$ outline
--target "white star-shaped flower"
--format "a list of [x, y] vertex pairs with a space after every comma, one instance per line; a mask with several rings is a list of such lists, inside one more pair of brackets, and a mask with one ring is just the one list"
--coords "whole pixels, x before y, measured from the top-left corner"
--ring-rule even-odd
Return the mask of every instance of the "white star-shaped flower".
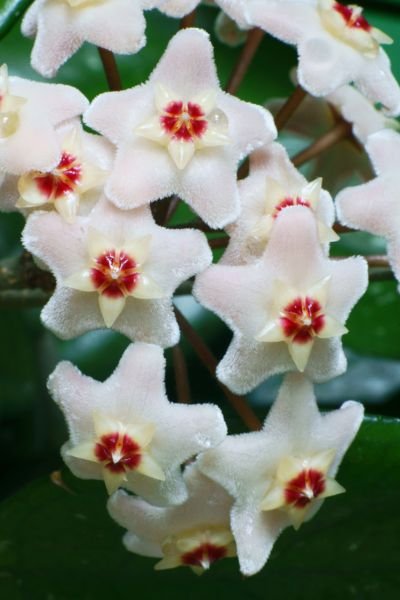
[[155, 566], [156, 571], [188, 565], [196, 574], [201, 574], [218, 560], [236, 555], [236, 549], [229, 522], [229, 512], [232, 506], [232, 499], [224, 489], [199, 472], [195, 465], [189, 465], [185, 470], [183, 475], [188, 491], [188, 500], [179, 506], [168, 508], [161, 508], [150, 505], [140, 499], [129, 496], [121, 490], [112, 496], [107, 504], [111, 515], [120, 525], [128, 529], [123, 539], [126, 548], [132, 552], [146, 556], [162, 558]]
[[64, 121], [78, 116], [84, 111], [88, 104], [86, 98], [76, 89], [70, 86], [55, 84], [47, 84], [31, 81], [17, 77], [8, 77], [7, 67], [3, 64], [0, 68], [0, 172], [5, 172], [12, 175], [20, 175], [30, 170], [37, 170], [46, 171], [54, 168], [60, 159], [61, 153], [60, 143], [54, 128]]
[[387, 241], [388, 257], [396, 278], [400, 281], [400, 175], [399, 168], [400, 134], [390, 130], [384, 130], [370, 136], [367, 141], [366, 148], [375, 170], [377, 177], [368, 183], [354, 187], [347, 188], [338, 195], [336, 201], [339, 219], [345, 225], [384, 237]]
[[302, 375], [290, 374], [285, 380], [261, 432], [230, 436], [217, 448], [203, 454], [198, 461], [200, 470], [225, 488], [236, 499], [231, 512], [231, 526], [236, 542], [241, 571], [246, 575], [253, 575], [263, 567], [278, 536], [285, 527], [292, 525], [297, 529], [304, 521], [308, 521], [321, 506], [323, 499], [346, 491], [334, 479], [340, 462], [360, 427], [363, 416], [362, 404], [350, 401], [343, 404], [341, 408], [322, 416], [318, 410], [311, 385]]
[[136, 207], [175, 193], [185, 200], [211, 227], [220, 227], [234, 220], [239, 212], [239, 199], [236, 177], [238, 162], [256, 148], [272, 140], [276, 133], [271, 115], [260, 107], [239, 100], [221, 91], [218, 83], [211, 45], [206, 32], [195, 29], [185, 29], [175, 35], [147, 83], [122, 92], [102, 94], [94, 100], [85, 117], [87, 124], [109, 138], [118, 148], [113, 171], [106, 187], [107, 196], [119, 207], [124, 209]]
[[262, 28], [283, 41], [297, 46], [299, 57], [298, 76], [300, 84], [313, 95], [324, 96], [347, 83], [353, 82], [359, 90], [373, 101], [382, 103], [389, 113], [396, 115], [400, 113], [400, 87], [392, 74], [388, 57], [379, 44], [392, 42], [391, 38], [369, 24], [362, 14], [362, 9], [354, 5], [347, 6], [334, 0], [278, 0], [266, 3], [262, 0], [250, 0], [248, 11], [251, 23]]
[[7, 176], [1, 189], [0, 204], [0, 210], [13, 210], [20, 209], [24, 212], [39, 208], [56, 209], [66, 221], [73, 223], [78, 213], [88, 213], [101, 194], [104, 183], [111, 166], [113, 155], [113, 149], [110, 143], [102, 137], [84, 132], [78, 120], [74, 120], [57, 128], [57, 132], [62, 152], [60, 160], [54, 169], [48, 172], [36, 171], [29, 171], [20, 177], [14, 176]]
[[137, 343], [128, 347], [114, 373], [103, 384], [84, 375], [69, 362], [61, 362], [49, 379], [49, 389], [54, 399], [63, 411], [68, 424], [70, 439], [62, 448], [63, 458], [76, 476], [87, 479], [104, 479], [108, 492], [113, 493], [119, 486], [123, 486], [155, 504], [180, 504], [188, 497], [180, 466], [195, 455], [220, 443], [226, 437], [226, 427], [221, 411], [212, 404], [188, 405], [170, 403], [167, 398], [164, 383], [165, 361], [162, 350], [158, 346]]
[[87, 42], [120, 54], [132, 54], [137, 52], [144, 46], [146, 39], [144, 34], [146, 23], [142, 10], [152, 8], [157, 4], [157, 0], [56, 0], [35, 0], [26, 13], [22, 22], [22, 31], [25, 36], [36, 37], [31, 58], [32, 67], [47, 78], [55, 76], [60, 66], [66, 62], [80, 47], [83, 43]]
[[344, 324], [351, 309], [366, 289], [368, 280], [365, 260], [359, 256], [337, 261], [327, 258], [319, 242], [317, 224], [311, 211], [307, 207], [294, 206], [284, 209], [277, 218], [267, 247], [262, 257], [252, 264], [239, 266], [213, 265], [197, 278], [194, 292], [199, 302], [214, 312], [227, 323], [234, 333], [233, 341], [217, 369], [217, 377], [237, 394], [247, 392], [271, 375], [287, 371], [304, 371], [313, 381], [325, 381], [344, 372], [346, 364], [340, 338], [347, 331]]
[[42, 312], [42, 319], [45, 325], [63, 339], [70, 339], [90, 330], [107, 326], [121, 332], [131, 339], [159, 344], [164, 347], [176, 344], [179, 338], [179, 329], [173, 312], [172, 293], [183, 281], [206, 268], [211, 263], [211, 254], [205, 236], [198, 231], [188, 230], [171, 231], [156, 225], [148, 207], [127, 211], [120, 211], [103, 198], [87, 217], [78, 217], [72, 226], [54, 212], [45, 213], [38, 210], [30, 216], [23, 234], [23, 242], [26, 248], [46, 264], [56, 277], [57, 283], [56, 291]]
[[278, 214], [287, 207], [299, 205], [308, 207], [316, 217], [320, 242], [325, 245], [339, 238], [331, 228], [334, 221], [334, 207], [330, 194], [321, 188], [323, 182], [320, 178], [308, 183], [301, 173], [291, 163], [284, 147], [274, 142], [267, 148], [258, 150], [250, 158], [250, 176], [239, 182], [239, 186], [242, 210], [239, 218], [233, 225], [226, 227], [230, 237], [228, 246], [221, 261], [222, 264], [245, 264], [261, 256], [268, 242]]

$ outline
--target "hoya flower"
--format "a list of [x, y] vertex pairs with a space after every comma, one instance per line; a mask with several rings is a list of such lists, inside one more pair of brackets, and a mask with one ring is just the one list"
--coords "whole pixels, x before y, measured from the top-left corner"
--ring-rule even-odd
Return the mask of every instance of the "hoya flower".
[[299, 374], [291, 374], [285, 379], [278, 396], [260, 432], [228, 436], [220, 446], [203, 454], [197, 463], [202, 472], [224, 487], [235, 500], [231, 513], [231, 525], [236, 544], [241, 571], [246, 575], [253, 575], [263, 567], [277, 538], [284, 528], [291, 525], [298, 529], [303, 522], [312, 518], [321, 506], [324, 499], [346, 491], [335, 479], [339, 464], [361, 425], [363, 414], [363, 405], [351, 401], [344, 403], [341, 408], [324, 415], [319, 414], [311, 384]]
[[396, 115], [400, 113], [400, 87], [391, 73], [390, 62], [385, 52], [381, 49], [380, 44], [392, 42], [391, 38], [371, 25], [362, 14], [362, 9], [354, 5], [348, 6], [333, 0], [277, 0], [266, 3], [262, 0], [250, 0], [249, 11], [251, 22], [286, 42], [297, 46], [299, 57], [298, 76], [300, 84], [313, 95], [324, 96], [347, 83], [353, 82], [359, 90], [373, 101], [382, 103], [389, 113]]
[[221, 411], [212, 404], [188, 405], [170, 403], [167, 398], [164, 383], [165, 361], [162, 350], [158, 346], [137, 343], [128, 347], [114, 373], [103, 384], [84, 375], [69, 362], [61, 362], [49, 379], [49, 391], [64, 413], [69, 429], [69, 441], [62, 447], [62, 454], [65, 461], [75, 475], [85, 479], [103, 479], [110, 495], [121, 485], [155, 504], [182, 503], [187, 497], [186, 486], [181, 473], [181, 465], [193, 456], [220, 443], [226, 435], [226, 427]]
[[107, 504], [111, 515], [121, 526], [129, 529], [123, 539], [126, 548], [132, 552], [145, 556], [163, 558], [155, 566], [156, 571], [184, 566], [190, 567], [198, 576], [211, 567], [213, 563], [226, 557], [236, 556], [236, 549], [229, 521], [229, 514], [232, 504], [232, 499], [224, 489], [200, 473], [194, 464], [185, 468], [183, 476], [188, 489], [188, 499], [180, 506], [161, 508], [149, 505], [141, 499], [128, 496], [122, 489], [112, 496]]
[[220, 227], [233, 220], [239, 214], [239, 198], [236, 179], [238, 162], [254, 149], [272, 140], [276, 133], [271, 115], [262, 108], [239, 100], [221, 91], [217, 78], [211, 45], [206, 32], [195, 29], [185, 29], [176, 34], [146, 84], [121, 92], [102, 94], [95, 99], [86, 114], [86, 123], [109, 138], [118, 148], [113, 171], [106, 187], [106, 194], [119, 208], [128, 209], [174, 194], [180, 195], [211, 227]]
[[30, 216], [23, 234], [24, 246], [46, 264], [56, 277], [57, 283], [56, 291], [42, 312], [42, 322], [62, 339], [69, 339], [93, 329], [111, 327], [132, 339], [158, 344], [164, 347], [176, 344], [179, 338], [179, 329], [173, 312], [172, 295], [176, 287], [188, 278], [206, 268], [211, 261], [211, 254], [205, 236], [198, 231], [188, 230], [173, 231], [157, 226], [148, 207], [122, 212], [103, 199], [87, 217], [78, 217], [72, 226], [54, 212], [45, 213], [38, 210]]
[[0, 208], [7, 210], [18, 208], [25, 210], [40, 208], [56, 209], [67, 222], [74, 222], [83, 201], [83, 212], [90, 210], [101, 194], [103, 186], [113, 158], [113, 151], [111, 145], [103, 137], [84, 132], [78, 121], [73, 121], [58, 128], [57, 133], [60, 141], [61, 151], [61, 159], [54, 169], [48, 172], [36, 171], [29, 171], [20, 177], [8, 176], [4, 185], [1, 189]]
[[4, 64], [0, 69], [0, 171], [6, 172], [12, 175], [20, 175], [30, 170], [46, 171], [53, 168], [60, 160], [61, 150], [55, 127], [65, 121], [78, 116], [84, 111], [88, 103], [85, 97], [76, 89], [70, 86], [55, 84], [47, 84], [31, 81], [17, 77], [8, 77], [8, 68]]
[[347, 188], [338, 195], [336, 199], [339, 219], [345, 225], [384, 237], [387, 241], [388, 258], [396, 278], [400, 281], [400, 215], [399, 192], [400, 179], [399, 168], [400, 134], [390, 130], [384, 130], [374, 134], [369, 137], [366, 147], [377, 175], [375, 179], [363, 185]]
[[313, 381], [325, 381], [344, 372], [346, 364], [340, 338], [347, 331], [344, 325], [350, 310], [367, 288], [367, 268], [363, 257], [353, 257], [339, 261], [327, 259], [319, 241], [317, 225], [313, 214], [307, 207], [291, 206], [282, 211], [277, 218], [267, 247], [261, 258], [252, 264], [239, 266], [213, 265], [197, 278], [194, 292], [199, 301], [225, 321], [234, 333], [233, 341], [217, 369], [217, 377], [237, 394], [247, 392], [271, 375], [288, 371], [304, 371]]
[[134, 54], [144, 46], [146, 39], [144, 34], [146, 25], [143, 10], [147, 8], [152, 8], [157, 4], [157, 0], [59, 0], [55, 2], [51, 0], [35, 0], [26, 13], [22, 22], [22, 33], [29, 37], [36, 37], [31, 57], [31, 62], [34, 69], [44, 76], [49, 77], [55, 76], [60, 66], [64, 64], [81, 46], [85, 42], [122, 54]]
[[272, 144], [267, 148], [258, 150], [250, 158], [250, 176], [239, 182], [239, 186], [242, 209], [239, 219], [232, 225], [227, 228], [230, 236], [229, 244], [221, 262], [227, 264], [245, 264], [261, 256], [268, 242], [278, 214], [287, 207], [298, 205], [308, 207], [313, 213], [317, 219], [319, 239], [321, 243], [325, 245], [330, 242], [335, 241], [339, 238], [331, 228], [334, 221], [334, 206], [329, 193], [321, 189], [322, 183], [321, 177], [308, 183], [301, 173], [291, 163], [284, 147], [278, 144]]
[[[208, 3], [219, 6], [224, 12], [228, 16], [242, 26], [246, 26], [248, 19], [248, 15], [247, 10], [248, 0], [217, 0]], [[162, 12], [172, 17], [176, 17], [180, 18], [190, 13], [201, 3], [201, 0], [164, 0], [158, 8]]]

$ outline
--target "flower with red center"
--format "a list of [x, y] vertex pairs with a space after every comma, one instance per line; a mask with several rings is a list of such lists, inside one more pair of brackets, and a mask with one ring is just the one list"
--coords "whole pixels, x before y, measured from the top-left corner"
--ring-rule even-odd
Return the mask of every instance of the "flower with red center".
[[190, 101], [177, 100], [177, 95], [169, 91], [165, 86], [158, 84], [156, 88], [155, 104], [157, 109], [158, 115], [146, 121], [136, 128], [135, 133], [167, 147], [169, 153], [177, 168], [183, 170], [189, 163], [197, 150], [208, 147], [224, 146], [230, 142], [229, 133], [229, 125], [227, 117], [216, 105], [217, 97], [215, 90], [210, 89], [198, 95]]
[[128, 529], [124, 537], [124, 543], [128, 550], [140, 554], [162, 558], [155, 566], [156, 571], [185, 566], [190, 567], [192, 571], [199, 575], [210, 568], [212, 564], [224, 558], [236, 556], [236, 546], [229, 523], [229, 511], [232, 505], [232, 499], [220, 486], [201, 474], [195, 463], [186, 467], [183, 476], [188, 488], [188, 498], [182, 505], [166, 508], [153, 507], [139, 498], [130, 496], [120, 490], [109, 500], [108, 507], [111, 516], [122, 526]]
[[286, 376], [261, 431], [229, 436], [217, 447], [201, 455], [197, 463], [201, 472], [223, 487], [234, 499], [230, 521], [242, 573], [249, 576], [257, 573], [265, 564], [276, 540], [284, 529], [291, 525], [298, 529], [303, 522], [311, 519], [321, 506], [324, 499], [346, 491], [334, 479], [340, 463], [347, 449], [353, 440], [363, 420], [363, 405], [348, 401], [339, 409], [323, 414], [319, 412], [311, 383], [301, 374], [291, 374]]
[[355, 5], [347, 6], [333, 0], [318, 0], [318, 8], [320, 17], [323, 24], [329, 32], [365, 55], [374, 59], [379, 52], [380, 44], [390, 44], [394, 41], [388, 36], [379, 30], [371, 26], [362, 14], [363, 9]]
[[164, 471], [151, 455], [151, 443], [155, 434], [156, 426], [152, 423], [124, 423], [101, 413], [94, 412], [92, 417], [95, 437], [93, 440], [84, 442], [67, 450], [67, 455], [78, 459], [97, 463], [101, 466], [102, 474], [108, 493], [112, 494], [119, 486], [128, 483], [128, 473], [135, 472], [157, 480], [165, 481]]
[[[62, 449], [62, 455], [67, 465], [78, 478], [104, 480], [107, 490], [112, 493], [121, 485], [155, 505], [177, 505], [187, 500], [187, 491], [182, 472], [182, 465], [197, 454], [220, 443], [226, 437], [226, 427], [220, 408], [210, 404], [197, 404], [185, 405], [169, 402], [165, 390], [165, 360], [162, 349], [158, 346], [141, 343], [136, 343], [129, 346], [123, 355], [114, 373], [102, 383], [84, 375], [70, 363], [62, 361], [50, 377], [48, 385], [51, 394], [65, 415], [69, 432], [69, 439]], [[187, 530], [192, 526], [185, 524], [180, 530]], [[162, 541], [170, 534], [164, 533]]]
[[261, 2], [257, 0], [249, 0], [248, 10], [251, 24], [261, 28], [285, 42], [296, 46], [299, 59], [298, 68], [298, 80], [300, 85], [313, 96], [326, 96], [347, 84], [353, 84], [369, 99], [374, 103], [380, 103], [388, 114], [396, 116], [400, 113], [400, 86], [392, 74], [390, 60], [380, 44], [391, 44], [393, 40], [383, 32], [369, 24], [363, 16], [361, 7], [353, 5], [347, 6], [334, 0], [275, 0], [271, 2]]
[[[82, 197], [91, 190], [101, 187], [107, 174], [103, 164], [108, 162], [111, 154], [111, 149], [105, 147], [99, 136], [94, 136], [83, 132], [81, 126], [75, 125], [71, 127], [67, 126], [67, 132], [61, 129], [62, 141], [62, 154], [59, 163], [51, 172], [43, 173], [39, 171], [32, 171], [20, 177], [17, 184], [20, 197], [15, 207], [32, 209], [50, 205], [55, 208], [68, 223], [73, 223], [78, 213]], [[91, 148], [91, 160], [86, 158], [87, 150]], [[92, 163], [94, 159], [97, 164]]]
[[335, 459], [336, 449], [329, 449], [306, 458], [300, 458], [292, 456], [286, 456], [278, 463], [275, 479], [268, 489], [261, 503], [261, 511], [268, 511], [281, 509], [286, 511], [293, 526], [297, 529], [307, 518], [316, 501], [345, 492], [344, 488], [333, 479], [327, 476]]
[[326, 314], [326, 307], [330, 284], [330, 277], [328, 276], [309, 288], [308, 292], [302, 293], [279, 280], [274, 282], [274, 290], [272, 315], [275, 311], [276, 316], [271, 318], [264, 327], [256, 336], [257, 340], [265, 343], [286, 342], [293, 361], [299, 371], [303, 372], [307, 365], [313, 346], [316, 337], [323, 339], [341, 336], [347, 332], [346, 328], [335, 318]]
[[138, 269], [134, 259], [122, 250], [115, 250], [111, 249], [106, 251], [101, 255], [94, 259], [94, 265], [91, 270], [91, 279], [96, 289], [99, 293], [113, 298], [124, 297], [130, 294], [133, 290], [139, 277]]
[[201, 107], [197, 104], [191, 102], [185, 103], [181, 101], [171, 101], [164, 109], [160, 119], [162, 126], [168, 135], [174, 139], [188, 141], [195, 141], [196, 138], [201, 138], [207, 129], [208, 123], [203, 112]]
[[174, 568], [178, 566], [189, 566], [196, 574], [201, 575], [204, 571], [209, 569], [211, 565], [217, 561], [227, 557], [231, 557], [236, 555], [236, 548], [233, 536], [229, 526], [214, 526], [204, 525], [185, 532], [180, 532], [167, 538], [162, 542], [161, 546], [164, 556], [162, 560], [156, 564], [155, 569], [160, 570]]
[[334, 205], [329, 193], [322, 189], [322, 178], [308, 182], [291, 162], [284, 147], [276, 142], [266, 148], [255, 152], [250, 159], [250, 176], [239, 182], [242, 210], [240, 217], [235, 223], [227, 228], [230, 237], [228, 246], [221, 261], [226, 264], [239, 264], [248, 263], [261, 256], [269, 240], [278, 216], [291, 206], [302, 206], [307, 208], [314, 214], [317, 221], [319, 240], [327, 251], [330, 242], [336, 241], [338, 237], [332, 228], [334, 217]]
[[67, 223], [54, 211], [35, 211], [29, 215], [23, 235], [23, 242], [26, 248], [41, 260], [55, 276], [57, 282], [55, 292], [43, 310], [41, 316], [46, 326], [63, 339], [70, 339], [95, 329], [110, 327], [133, 340], [159, 344], [162, 348], [174, 345], [179, 341], [179, 329], [173, 309], [172, 297], [176, 288], [183, 282], [206, 268], [213, 258], [204, 233], [191, 229], [172, 230], [156, 225], [149, 206], [127, 211], [120, 211], [102, 195], [87, 216], [78, 215], [74, 224]]
[[279, 319], [279, 322], [285, 336], [292, 339], [295, 343], [307, 343], [322, 330], [325, 324], [325, 317], [321, 306], [317, 300], [307, 297], [298, 297], [282, 309]]
[[246, 264], [234, 265], [229, 263], [212, 265], [195, 280], [194, 293], [199, 302], [217, 314], [233, 331], [233, 338], [227, 351], [217, 368], [217, 377], [234, 392], [240, 394], [250, 391], [270, 375], [295, 370], [304, 371], [312, 381], [322, 382], [342, 373], [347, 367], [340, 337], [347, 331], [344, 324], [353, 305], [366, 289], [368, 280], [366, 262], [360, 257], [338, 260], [327, 258], [318, 238], [318, 226], [312, 211], [305, 206], [290, 206], [279, 212], [274, 224], [269, 241], [261, 257]]
[[106, 196], [118, 207], [124, 210], [148, 204], [174, 194], [181, 198], [211, 227], [220, 228], [236, 219], [240, 211], [237, 172], [240, 162], [254, 150], [271, 142], [276, 135], [276, 129], [270, 114], [260, 106], [245, 102], [223, 91], [218, 80], [211, 43], [206, 31], [188, 28], [180, 31], [171, 39], [165, 52], [145, 84], [121, 91], [102, 94], [95, 99], [84, 117], [87, 125], [103, 134], [117, 147], [116, 159], [105, 189]]
[[84, 292], [97, 292], [99, 296], [99, 307], [106, 326], [111, 327], [124, 309], [127, 296], [143, 299], [161, 298], [166, 294], [150, 276], [146, 274], [146, 263], [150, 250], [152, 241], [150, 235], [140, 238], [127, 240], [119, 246], [95, 229], [89, 229], [87, 242], [88, 262], [84, 269], [73, 274], [65, 280], [65, 286]]
[[369, 32], [371, 30], [371, 26], [362, 14], [362, 8], [358, 6], [348, 6], [335, 2], [332, 8], [339, 13], [343, 18], [347, 26], [351, 28], [360, 28], [364, 30]]

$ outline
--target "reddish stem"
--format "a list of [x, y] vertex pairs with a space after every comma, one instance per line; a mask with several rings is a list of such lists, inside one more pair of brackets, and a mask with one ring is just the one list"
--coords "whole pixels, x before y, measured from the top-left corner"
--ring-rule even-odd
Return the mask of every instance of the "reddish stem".
[[190, 403], [190, 389], [187, 366], [184, 354], [179, 344], [174, 346], [172, 350], [173, 356], [173, 361], [174, 371], [178, 401], [181, 403], [187, 404]]
[[[216, 369], [218, 362], [208, 347], [202, 339], [180, 311], [175, 306], [175, 314], [179, 325], [183, 333], [193, 348], [198, 357], [213, 377], [215, 375]], [[226, 386], [217, 380], [218, 384], [225, 396], [239, 416], [249, 429], [255, 431], [261, 429], [262, 425], [258, 418], [246, 401], [244, 397], [239, 396], [230, 391]]]
[[108, 85], [111, 91], [120, 91], [122, 88], [122, 84], [116, 61], [114, 54], [110, 51], [104, 48], [98, 47], [98, 51], [102, 62]]
[[249, 31], [246, 42], [235, 66], [232, 72], [229, 80], [226, 86], [226, 91], [231, 94], [235, 94], [240, 86], [257, 51], [264, 36], [264, 31], [258, 28], [255, 28]]

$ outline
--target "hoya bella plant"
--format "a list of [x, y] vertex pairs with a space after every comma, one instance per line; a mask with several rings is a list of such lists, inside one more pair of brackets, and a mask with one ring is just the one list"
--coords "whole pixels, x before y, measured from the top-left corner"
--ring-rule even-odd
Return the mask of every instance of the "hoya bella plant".
[[[226, 90], [220, 87], [208, 32], [195, 27], [197, 0], [34, 0], [23, 17], [22, 32], [33, 39], [32, 67], [50, 79], [85, 41], [98, 46], [110, 88], [89, 103], [80, 91], [67, 85], [29, 81], [13, 75], [13, 64], [0, 67], [0, 209], [21, 212], [27, 220], [21, 241], [34, 260], [38, 287], [45, 280], [50, 296], [41, 313], [42, 324], [65, 341], [95, 329], [114, 329], [131, 340], [113, 374], [102, 383], [85, 375], [69, 362], [61, 362], [49, 378], [48, 389], [65, 416], [70, 436], [61, 449], [63, 460], [77, 478], [104, 480], [110, 515], [127, 530], [122, 541], [130, 552], [157, 558], [156, 570], [187, 566], [199, 575], [217, 560], [237, 556], [241, 573], [252, 576], [263, 568], [277, 538], [285, 527], [304, 528], [328, 497], [344, 493], [337, 471], [363, 420], [363, 405], [349, 400], [336, 410], [321, 415], [312, 386], [343, 374], [348, 367], [341, 343], [349, 314], [366, 290], [374, 266], [386, 267], [390, 277], [400, 278], [399, 135], [395, 117], [400, 114], [400, 89], [382, 45], [393, 41], [365, 18], [360, 7], [329, 0], [218, 0], [217, 33], [230, 44], [246, 40]], [[268, 108], [238, 99], [235, 94], [265, 34], [298, 47], [295, 92], [285, 101], [269, 98]], [[146, 83], [122, 90], [114, 53], [136, 54], [146, 45], [144, 9], [155, 9], [182, 21]], [[249, 431], [230, 436], [222, 412], [215, 404], [191, 404], [184, 356], [179, 345], [182, 331], [212, 373]], [[232, 342], [218, 362], [174, 303], [174, 295], [192, 292], [198, 302], [218, 315], [233, 332]], [[388, 240], [388, 257], [330, 257], [331, 245], [351, 229], [375, 233]], [[292, 127], [314, 136], [313, 121], [327, 112], [335, 114], [335, 127], [293, 158], [277, 139], [278, 132]], [[284, 374], [282, 388], [263, 423], [243, 396], [275, 374]], [[330, 165], [334, 185], [326, 189], [318, 169], [328, 151], [345, 139], [352, 144], [345, 161]], [[166, 396], [164, 349], [172, 347], [176, 363], [178, 404]], [[365, 182], [351, 187], [343, 185], [343, 174], [361, 169]], [[191, 208], [193, 219], [171, 225], [183, 202]], [[313, 158], [314, 171], [309, 182], [298, 169]], [[215, 248], [223, 248], [223, 255], [211, 265]]]

